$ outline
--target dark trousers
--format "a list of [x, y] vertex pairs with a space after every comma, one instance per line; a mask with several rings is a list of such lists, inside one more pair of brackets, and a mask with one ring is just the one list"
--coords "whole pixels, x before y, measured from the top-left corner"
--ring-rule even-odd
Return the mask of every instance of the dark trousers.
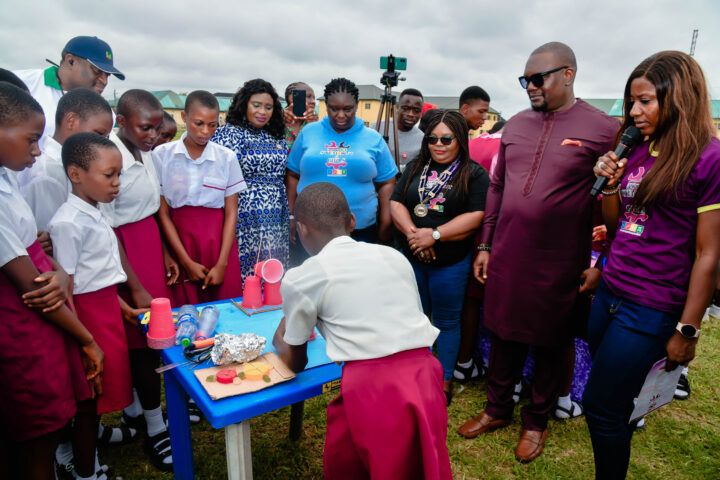
[[680, 315], [659, 311], [633, 303], [614, 295], [603, 282], [596, 293], [589, 321], [588, 332], [588, 341], [593, 363], [583, 398], [583, 404], [593, 446], [597, 479], [608, 480], [625, 479], [630, 457], [631, 440], [635, 425], [628, 423], [634, 406], [633, 400], [639, 393], [646, 377], [653, 364], [666, 355], [665, 344], [673, 333]]
[[[514, 386], [521, 377], [524, 364], [530, 345], [501, 339], [496, 335], [492, 336], [489, 360], [488, 401], [485, 410], [490, 416], [500, 419], [510, 419], [515, 406], [513, 399]], [[546, 430], [549, 412], [554, 408], [563, 385], [563, 376], [564, 354], [570, 340], [566, 345], [549, 347], [545, 346], [534, 346], [535, 367], [530, 402], [521, 409], [523, 429], [541, 431]]]

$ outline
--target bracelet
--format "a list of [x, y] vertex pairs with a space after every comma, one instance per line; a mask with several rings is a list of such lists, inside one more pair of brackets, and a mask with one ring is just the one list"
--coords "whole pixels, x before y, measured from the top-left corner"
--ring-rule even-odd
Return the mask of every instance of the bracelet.
[[481, 252], [484, 251], [490, 252], [491, 250], [491, 246], [490, 244], [486, 244], [482, 243], [478, 245], [477, 250]]
[[618, 182], [614, 189], [610, 190], [603, 189], [601, 192], [603, 195], [604, 196], [610, 196], [614, 195], [618, 193], [620, 189], [620, 182]]

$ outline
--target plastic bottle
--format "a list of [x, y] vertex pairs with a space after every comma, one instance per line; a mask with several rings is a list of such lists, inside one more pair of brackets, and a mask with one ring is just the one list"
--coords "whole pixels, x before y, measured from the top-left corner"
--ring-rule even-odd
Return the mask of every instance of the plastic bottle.
[[198, 328], [198, 310], [192, 305], [183, 305], [179, 311], [176, 338], [176, 345], [188, 346], [195, 340]]
[[216, 327], [219, 315], [219, 310], [213, 305], [203, 308], [199, 318], [197, 335], [196, 339], [204, 339], [212, 337]]

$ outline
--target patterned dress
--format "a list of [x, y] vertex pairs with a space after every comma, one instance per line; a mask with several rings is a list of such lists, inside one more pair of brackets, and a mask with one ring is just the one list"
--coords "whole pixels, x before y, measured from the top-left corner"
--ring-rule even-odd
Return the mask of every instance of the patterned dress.
[[270, 258], [277, 258], [287, 269], [289, 252], [289, 210], [284, 180], [288, 150], [286, 140], [273, 138], [267, 131], [245, 124], [240, 126], [225, 124], [218, 128], [211, 140], [235, 151], [249, 189], [239, 194], [238, 220], [236, 235], [243, 280], [253, 271], [255, 263]]

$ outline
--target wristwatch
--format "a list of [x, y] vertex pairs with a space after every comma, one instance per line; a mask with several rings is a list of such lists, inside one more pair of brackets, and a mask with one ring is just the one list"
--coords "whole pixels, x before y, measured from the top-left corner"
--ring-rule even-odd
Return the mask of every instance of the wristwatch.
[[679, 322], [676, 327], [676, 330], [682, 334], [685, 338], [689, 339], [693, 339], [698, 338], [700, 333], [700, 329], [690, 324], [684, 324]]
[[432, 238], [436, 241], [439, 241], [441, 237], [441, 234], [437, 228], [433, 228], [432, 234]]

